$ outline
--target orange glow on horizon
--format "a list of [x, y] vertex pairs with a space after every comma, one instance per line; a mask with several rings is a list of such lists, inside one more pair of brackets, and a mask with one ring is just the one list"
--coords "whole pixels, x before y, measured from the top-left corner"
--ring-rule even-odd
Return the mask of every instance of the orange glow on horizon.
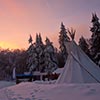
[[9, 50], [14, 49], [18, 49], [19, 48], [16, 44], [5, 42], [0, 42], [0, 48], [5, 49], [11, 49]]

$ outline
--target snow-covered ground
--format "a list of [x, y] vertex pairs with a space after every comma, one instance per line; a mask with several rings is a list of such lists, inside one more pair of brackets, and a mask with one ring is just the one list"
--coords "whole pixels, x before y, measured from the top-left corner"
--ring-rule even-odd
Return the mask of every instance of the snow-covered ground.
[[21, 83], [17, 85], [12, 86], [0, 89], [0, 100], [100, 100], [100, 84], [57, 84], [59, 85], [55, 84], [47, 84], [49, 83], [42, 84], [44, 83], [40, 84], [39, 82], [34, 83], [26, 82], [25, 83]]
[[13, 81], [0, 81], [0, 89], [11, 86], [17, 84]]

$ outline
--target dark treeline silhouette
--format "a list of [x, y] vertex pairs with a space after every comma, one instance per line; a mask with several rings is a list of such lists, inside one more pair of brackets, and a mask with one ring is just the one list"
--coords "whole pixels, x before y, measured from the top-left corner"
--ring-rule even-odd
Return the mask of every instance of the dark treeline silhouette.
[[4, 49], [0, 49], [0, 80], [4, 79], [7, 80], [11, 80], [12, 78], [13, 68], [16, 67], [16, 72], [18, 73], [22, 73], [27, 70], [27, 66], [26, 68], [27, 64], [26, 65], [27, 52], [24, 50], [20, 50], [18, 49], [14, 50]]

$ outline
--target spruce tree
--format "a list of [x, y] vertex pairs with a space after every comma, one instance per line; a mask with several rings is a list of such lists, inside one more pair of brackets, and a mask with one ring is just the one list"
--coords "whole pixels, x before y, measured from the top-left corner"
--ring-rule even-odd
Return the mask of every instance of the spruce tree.
[[30, 34], [29, 43], [31, 43], [27, 51], [28, 56], [27, 61], [28, 68], [30, 72], [34, 72], [32, 71], [36, 70], [38, 64], [37, 59], [37, 54], [35, 48], [35, 46], [32, 42], [32, 36]]
[[61, 23], [61, 31], [59, 33], [59, 40], [60, 48], [59, 46], [60, 50], [61, 54], [62, 53], [64, 61], [65, 64], [67, 57], [67, 54], [68, 56], [67, 52], [64, 42], [67, 41], [67, 42], [71, 40], [70, 39], [67, 35], [66, 29], [63, 23]]
[[90, 30], [92, 33], [90, 41], [91, 45], [90, 51], [91, 55], [92, 56], [94, 61], [98, 64], [99, 64], [100, 60], [99, 62], [100, 56], [100, 24], [99, 19], [96, 14], [92, 14], [92, 19], [91, 23], [92, 21], [92, 26]]
[[37, 35], [39, 34], [36, 34], [36, 38], [35, 47], [37, 55], [37, 59], [38, 65], [37, 69], [38, 71], [42, 71], [42, 69], [44, 62], [44, 56], [43, 52], [44, 48], [44, 43], [43, 45], [41, 34]]
[[82, 35], [81, 38], [79, 40], [79, 45], [82, 50], [89, 56], [89, 46], [86, 40]]
[[54, 71], [57, 67], [57, 60], [55, 51], [54, 46], [53, 47], [51, 40], [50, 42], [49, 38], [46, 38], [45, 43], [46, 43], [44, 51], [45, 67], [45, 71], [48, 73], [50, 73]]
[[37, 71], [41, 71], [42, 70], [42, 66], [44, 61], [43, 51], [44, 47], [44, 43], [43, 45], [41, 34], [37, 35], [39, 34], [36, 34], [36, 39], [35, 43], [32, 43], [33, 40], [31, 34], [29, 39], [30, 40], [28, 40], [30, 44], [30, 45], [27, 51], [28, 55], [28, 60], [27, 61], [28, 67], [30, 72]]

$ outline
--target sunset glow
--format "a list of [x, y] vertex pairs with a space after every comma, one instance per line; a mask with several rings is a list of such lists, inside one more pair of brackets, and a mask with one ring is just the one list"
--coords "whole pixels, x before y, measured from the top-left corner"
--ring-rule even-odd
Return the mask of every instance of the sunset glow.
[[18, 47], [16, 44], [4, 42], [0, 42], [0, 48], [5, 49], [9, 49], [7, 48], [12, 49], [17, 49]]
[[28, 47], [28, 40], [30, 33], [33, 37], [34, 42], [35, 40], [35, 34], [37, 33], [41, 33], [44, 41], [44, 40], [46, 36], [50, 38], [50, 39], [56, 47], [59, 47], [58, 40], [58, 36], [60, 29], [60, 23], [63, 22], [67, 29], [68, 28], [72, 27], [77, 30], [76, 37], [76, 41], [78, 41], [79, 37], [82, 35], [87, 38], [88, 37], [91, 35], [89, 28], [91, 25], [91, 13], [95, 11], [100, 19], [100, 0], [57, 0], [0, 0], [0, 47], [5, 48], [12, 48], [10, 49], [19, 48], [19, 49], [23, 48], [27, 49]]

